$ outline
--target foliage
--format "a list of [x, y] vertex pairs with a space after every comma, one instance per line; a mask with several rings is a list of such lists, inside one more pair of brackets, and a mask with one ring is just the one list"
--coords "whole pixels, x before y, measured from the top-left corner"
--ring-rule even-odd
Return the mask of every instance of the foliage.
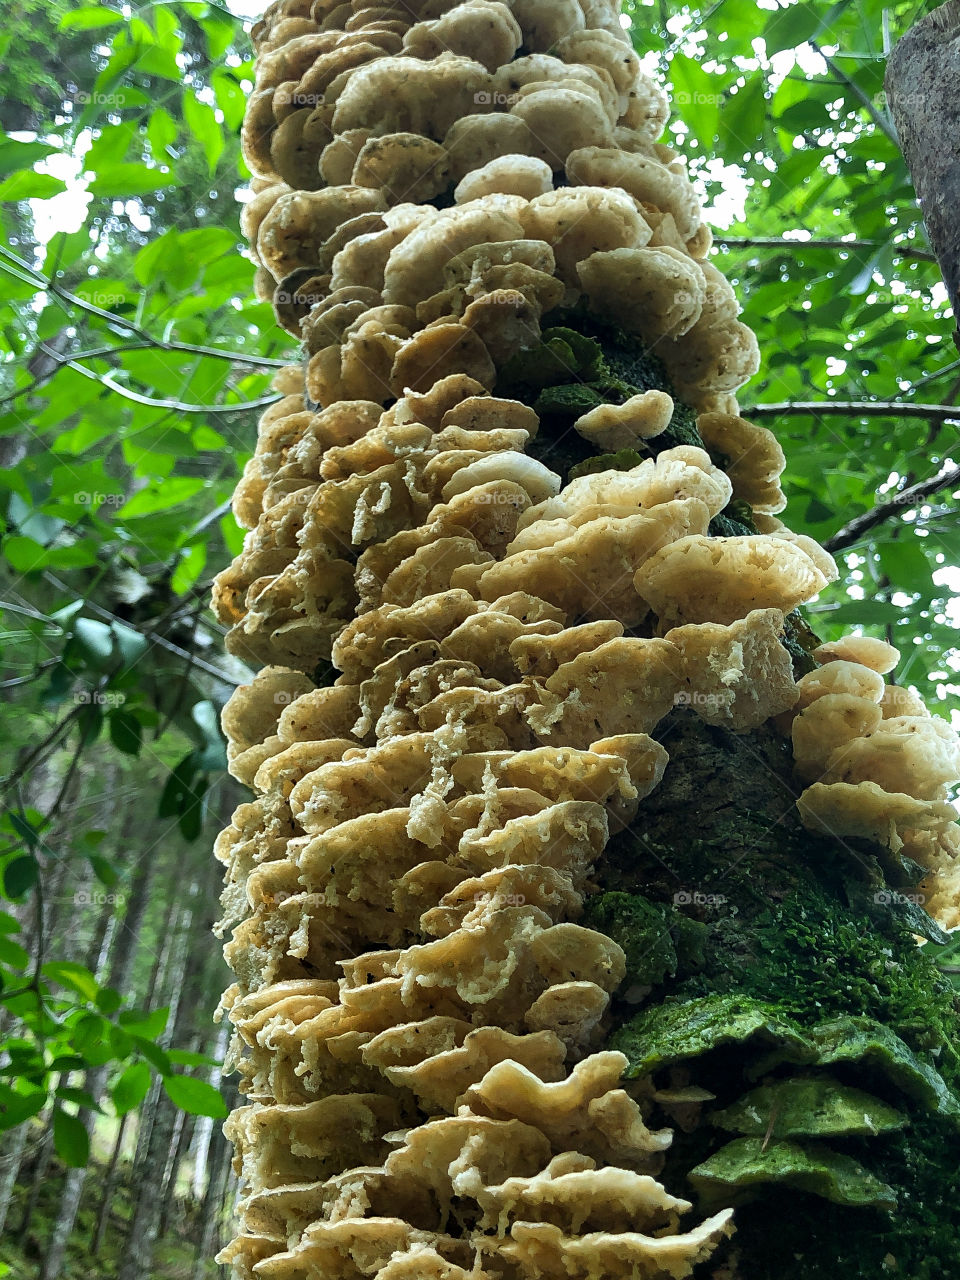
[[[764, 354], [761, 376], [740, 395], [747, 414], [756, 406], [830, 401], [955, 404], [960, 393], [960, 364], [952, 339], [955, 329], [937, 266], [931, 256], [884, 96], [885, 57], [892, 43], [936, 4], [850, 0], [757, 7], [751, 0], [724, 0], [692, 11], [627, 1], [636, 46], [674, 86], [674, 120], [669, 130], [718, 212], [732, 208], [745, 190], [744, 215], [718, 234], [717, 266], [731, 278]], [[788, 460], [785, 488], [791, 526], [830, 545], [850, 521], [885, 501], [894, 505], [889, 519], [852, 545], [838, 539], [847, 573], [813, 610], [812, 624], [828, 639], [856, 624], [892, 639], [905, 653], [897, 678], [953, 709], [960, 690], [952, 657], [958, 616], [950, 598], [960, 543], [955, 517], [957, 481], [926, 504], [897, 506], [897, 497], [913, 483], [935, 477], [950, 455], [956, 425], [875, 412], [865, 416], [781, 410], [759, 419], [779, 436]]]

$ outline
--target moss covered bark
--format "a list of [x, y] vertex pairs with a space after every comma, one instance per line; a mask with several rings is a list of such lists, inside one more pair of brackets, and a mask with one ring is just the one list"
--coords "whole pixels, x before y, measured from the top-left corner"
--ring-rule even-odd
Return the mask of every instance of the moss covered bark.
[[[862, 842], [823, 839], [802, 829], [790, 744], [771, 727], [742, 736], [706, 725], [690, 710], [678, 709], [660, 725], [656, 735], [671, 754], [666, 776], [629, 828], [615, 834], [600, 865], [584, 922], [616, 939], [626, 952], [628, 973], [613, 1006], [608, 1046], [624, 1051], [641, 1092], [658, 1089], [653, 1118], [677, 1131], [663, 1178], [676, 1194], [698, 1197], [706, 1208], [737, 1204], [737, 1235], [702, 1273], [754, 1280], [827, 1280], [894, 1275], [926, 1280], [956, 1277], [960, 1263], [960, 1102], [960, 1007], [956, 995], [916, 939], [940, 939], [937, 928], [913, 898], [919, 869]], [[692, 411], [679, 404], [669, 430], [637, 452], [597, 457], [572, 426], [577, 417], [601, 402], [619, 403], [650, 387], [672, 390], [659, 362], [617, 331], [579, 313], [555, 316], [538, 351], [523, 354], [504, 370], [497, 392], [525, 399], [541, 414], [541, 432], [528, 450], [563, 476], [630, 466], [680, 443], [701, 445]], [[808, 652], [817, 642], [800, 615], [791, 617], [785, 641], [798, 676], [816, 665]], [[754, 532], [750, 510], [733, 503], [710, 527], [720, 537]], [[709, 1092], [707, 1101], [677, 1101], [677, 1090]]]
[[[740, 737], [705, 725], [690, 711], [677, 711], [657, 733], [672, 756], [666, 775], [631, 827], [613, 838], [600, 868], [585, 922], [614, 936], [628, 953], [628, 974], [616, 1003], [610, 1043], [661, 1087], [698, 1085], [716, 1096], [678, 1134], [667, 1164], [666, 1185], [682, 1195], [696, 1188], [706, 1203], [739, 1203], [737, 1236], [729, 1247], [744, 1276], [759, 1280], [787, 1275], [797, 1280], [894, 1274], [924, 1280], [956, 1276], [960, 1224], [958, 1116], [960, 1009], [954, 992], [914, 938], [916, 929], [937, 936], [911, 898], [910, 868], [885, 867], [878, 851], [859, 843], [823, 840], [803, 830], [796, 815], [790, 748], [772, 729]], [[829, 1170], [849, 1160], [886, 1190], [843, 1205], [779, 1160], [788, 1142], [779, 1134], [775, 1087], [764, 1131], [766, 1178], [740, 1190], [688, 1175], [720, 1152], [736, 1136], [715, 1119], [761, 1082], [774, 1086], [797, 1079], [818, 1082], [826, 1099], [852, 1086], [902, 1113], [906, 1124], [887, 1132], [825, 1131], [812, 1113], [802, 1146], [818, 1152]], [[685, 1119], [667, 1104], [664, 1123]]]

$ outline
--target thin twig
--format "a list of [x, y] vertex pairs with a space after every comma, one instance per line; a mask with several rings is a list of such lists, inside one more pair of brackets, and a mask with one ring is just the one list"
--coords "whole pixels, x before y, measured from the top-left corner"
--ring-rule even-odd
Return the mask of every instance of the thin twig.
[[[233, 687], [238, 687], [242, 682], [235, 677], [211, 665], [152, 630], [146, 630], [118, 617], [113, 613], [88, 599], [86, 606], [91, 612], [100, 616], [103, 620], [121, 625], [142, 635], [152, 644], [156, 644], [182, 658], [187, 659], [197, 668]], [[44, 571], [43, 576], [60, 590], [69, 591], [69, 587], [49, 571]]]
[[744, 410], [744, 417], [763, 418], [790, 416], [897, 417], [960, 423], [960, 409], [951, 405], [941, 405], [896, 401], [852, 401], [828, 400], [813, 402], [786, 402], [758, 404]]
[[[836, 238], [808, 239], [804, 240], [779, 237], [739, 237], [717, 236], [714, 241], [715, 245], [735, 249], [754, 248], [787, 249], [874, 250], [884, 248], [884, 242], [867, 240], [847, 240]], [[896, 244], [892, 246], [895, 256], [931, 262], [937, 262], [934, 253], [904, 244]]]
[[67, 304], [123, 329], [141, 338], [147, 347], [188, 352], [239, 362], [254, 364], [267, 368], [283, 368], [290, 361], [254, 356], [246, 357], [212, 348], [158, 339], [142, 326], [114, 312], [101, 308], [61, 287], [54, 280], [31, 267], [29, 263], [1, 245], [0, 255], [9, 259], [21, 270], [29, 273], [30, 280], [20, 277], [26, 283], [36, 284], [38, 291], [48, 292]]
[[831, 72], [854, 93], [875, 123], [899, 151], [900, 143], [895, 127], [892, 122], [876, 105], [870, 97], [838, 64], [830, 55], [824, 53], [816, 41], [811, 38], [808, 42], [811, 46], [824, 60]]
[[78, 704], [64, 717], [28, 755], [25, 759], [0, 785], [0, 794], [4, 794], [17, 785], [20, 781], [30, 770], [37, 759], [47, 751], [78, 716], [82, 708], [82, 704]]
[[942, 469], [936, 476], [903, 489], [890, 501], [879, 504], [870, 511], [852, 520], [825, 542], [825, 548], [832, 553], [843, 551], [860, 541], [865, 535], [885, 521], [916, 507], [932, 496], [950, 487], [960, 485], [960, 466], [953, 465]]
[[[98, 374], [68, 357], [63, 364], [90, 380], [96, 382], [131, 402], [148, 407], [161, 409], [179, 413], [195, 415], [225, 415], [262, 409], [279, 401], [282, 397], [279, 392], [255, 401], [241, 402], [237, 404], [205, 405], [190, 404], [175, 400], [158, 399], [140, 394], [122, 386], [106, 374]], [[53, 355], [42, 342], [38, 347], [48, 355]]]

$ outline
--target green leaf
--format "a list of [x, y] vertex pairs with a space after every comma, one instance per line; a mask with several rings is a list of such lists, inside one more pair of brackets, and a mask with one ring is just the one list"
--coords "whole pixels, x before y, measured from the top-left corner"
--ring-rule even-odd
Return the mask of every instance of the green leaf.
[[118, 1116], [122, 1116], [137, 1108], [142, 1102], [149, 1091], [152, 1075], [148, 1064], [137, 1062], [126, 1068], [110, 1088], [110, 1094]]
[[65, 14], [60, 20], [58, 29], [62, 31], [93, 30], [116, 24], [124, 21], [123, 14], [103, 6], [94, 6], [71, 11]]
[[110, 625], [98, 620], [89, 618], [78, 618], [74, 625], [74, 638], [85, 658], [100, 669], [108, 668], [113, 658], [114, 638]]
[[178, 595], [183, 595], [196, 583], [206, 564], [207, 548], [205, 543], [201, 542], [194, 544], [183, 552], [171, 579], [171, 588]]
[[157, 107], [151, 112], [147, 126], [147, 136], [152, 154], [157, 161], [168, 160], [167, 149], [173, 147], [180, 132], [177, 123], [171, 114], [162, 107]]
[[21, 971], [26, 969], [30, 961], [29, 953], [20, 944], [5, 936], [0, 936], [0, 963]]
[[108, 714], [110, 739], [120, 752], [127, 755], [138, 756], [141, 748], [143, 727], [139, 719], [134, 713], [121, 710], [113, 710]]
[[177, 477], [167, 480], [160, 484], [152, 484], [141, 490], [119, 509], [117, 516], [122, 519], [133, 519], [163, 511], [167, 511], [187, 501], [202, 491], [205, 486], [205, 481], [198, 478]]
[[0, 178], [4, 178], [18, 170], [28, 170], [37, 162], [56, 152], [56, 147], [39, 141], [25, 142], [6, 137], [0, 137]]
[[45, 547], [30, 537], [22, 535], [13, 535], [4, 539], [2, 547], [4, 556], [15, 571], [24, 574], [50, 569], [69, 569], [89, 566], [96, 562], [97, 551], [95, 545], [80, 542], [68, 545]]
[[144, 1037], [133, 1035], [132, 1041], [137, 1050], [148, 1063], [163, 1076], [171, 1072], [171, 1064], [166, 1053], [150, 1040]]
[[38, 863], [33, 856], [20, 856], [7, 863], [3, 870], [3, 894], [9, 900], [18, 899], [24, 895], [37, 883], [39, 871]]
[[66, 185], [61, 179], [49, 174], [26, 171], [20, 171], [10, 175], [0, 183], [0, 201], [13, 202], [34, 199], [46, 199], [59, 194], [66, 190]]
[[118, 1020], [124, 1031], [132, 1036], [150, 1041], [157, 1039], [163, 1032], [166, 1027], [169, 1017], [169, 1008], [163, 1007], [146, 1014], [141, 1011], [132, 1010], [120, 1015]]
[[183, 96], [184, 119], [192, 134], [200, 143], [206, 158], [209, 172], [213, 173], [224, 148], [224, 139], [214, 109], [206, 103], [201, 102], [191, 90], [186, 89]]
[[96, 977], [84, 966], [78, 963], [63, 961], [53, 961], [43, 964], [41, 971], [45, 977], [77, 993], [86, 1001], [95, 1002], [99, 989]]
[[118, 163], [100, 169], [88, 188], [92, 195], [113, 198], [123, 198], [141, 195], [179, 185], [178, 180], [171, 170], [151, 167], [141, 163]]
[[721, 105], [725, 99], [725, 78], [705, 72], [699, 62], [682, 54], [676, 54], [670, 63], [670, 77], [674, 86], [673, 101], [686, 122], [691, 125], [695, 134], [707, 151], [711, 151], [717, 136]]
[[770, 15], [763, 30], [763, 37], [768, 57], [777, 52], [787, 49], [793, 49], [808, 41], [821, 27], [823, 20], [823, 10], [816, 4], [807, 3], [803, 0], [796, 1]]
[[96, 1006], [99, 1011], [107, 1016], [113, 1015], [121, 1007], [123, 999], [119, 992], [111, 988], [101, 988], [98, 992], [96, 1000]]
[[219, 1091], [207, 1082], [191, 1077], [179, 1075], [164, 1076], [163, 1085], [168, 1096], [175, 1106], [189, 1114], [207, 1116], [217, 1119], [227, 1118], [229, 1110]]
[[68, 1114], [58, 1107], [54, 1112], [53, 1121], [54, 1142], [56, 1151], [61, 1160], [70, 1168], [84, 1168], [89, 1160], [89, 1137], [83, 1123], [75, 1116]]

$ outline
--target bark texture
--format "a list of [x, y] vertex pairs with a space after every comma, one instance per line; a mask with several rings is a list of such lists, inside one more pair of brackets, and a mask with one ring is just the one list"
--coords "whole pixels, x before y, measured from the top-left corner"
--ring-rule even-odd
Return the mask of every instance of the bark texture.
[[384, 1280], [650, 1280], [901, 1275], [933, 1280], [953, 1267], [956, 1171], [935, 1143], [957, 1131], [957, 1000], [915, 941], [957, 923], [957, 825], [946, 787], [960, 772], [960, 747], [914, 696], [884, 681], [899, 655], [858, 635], [823, 647], [799, 612], [837, 573], [828, 554], [781, 524], [783, 454], [773, 434], [740, 418], [735, 392], [758, 369], [759, 353], [728, 284], [708, 259], [711, 237], [679, 156], [660, 143], [668, 105], [633, 53], [612, 0], [429, 1], [382, 6], [279, 0], [254, 30], [260, 64], [243, 137], [255, 188], [243, 222], [280, 323], [305, 339], [304, 365], [285, 369], [234, 502], [246, 547], [214, 587], [229, 650], [263, 669], [224, 709], [231, 772], [254, 791], [219, 839], [228, 958], [237, 979], [224, 998], [246, 1101], [227, 1122], [240, 1182], [240, 1233], [220, 1256], [239, 1280], [371, 1276]]
[[932, 246], [940, 264], [954, 313], [960, 315], [960, 108], [960, 2], [951, 0], [919, 21], [896, 46], [890, 58], [886, 78], [887, 95], [907, 163], [912, 174]]

